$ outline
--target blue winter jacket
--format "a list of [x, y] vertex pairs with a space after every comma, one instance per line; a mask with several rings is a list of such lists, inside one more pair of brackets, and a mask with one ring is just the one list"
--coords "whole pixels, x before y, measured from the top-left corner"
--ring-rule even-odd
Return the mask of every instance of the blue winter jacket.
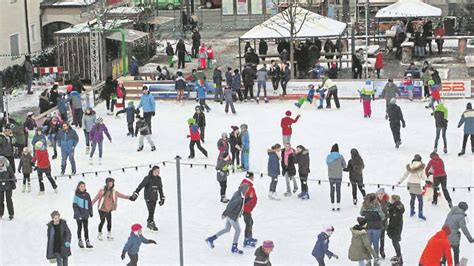
[[307, 100], [311, 103], [312, 103], [315, 93], [315, 89], [313, 88], [311, 88], [308, 92], [307, 96]]
[[58, 99], [58, 103], [57, 107], [59, 112], [62, 114], [67, 113], [68, 108], [67, 101], [64, 97], [62, 97]]
[[233, 91], [236, 91], [241, 89], [241, 75], [238, 73], [237, 75], [236, 73], [232, 79], [232, 86], [231, 86]]
[[140, 99], [140, 102], [137, 108], [139, 110], [142, 106], [145, 113], [148, 112], [155, 112], [155, 99], [153, 95], [154, 94], [149, 93], [147, 94], [143, 94]]
[[474, 134], [474, 110], [466, 110], [462, 115], [460, 120], [458, 124], [458, 127], [461, 127], [464, 123], [464, 134]]
[[79, 193], [74, 195], [73, 202], [74, 219], [79, 220], [77, 219], [84, 220], [85, 220], [93, 216], [93, 208], [90, 196], [90, 194], [86, 192], [81, 193], [80, 191]]
[[325, 232], [321, 232], [318, 236], [317, 240], [313, 249], [312, 252], [313, 257], [317, 258], [318, 259], [323, 259], [326, 254], [330, 259], [334, 254], [330, 251], [328, 250], [329, 242], [329, 237]]
[[280, 175], [280, 164], [278, 156], [276, 152], [272, 150], [268, 150], [268, 175], [272, 177], [276, 177], [276, 176]]
[[62, 129], [58, 132], [58, 133], [56, 137], [58, 146], [60, 146], [62, 151], [68, 152], [72, 151], [77, 144], [78, 142], [78, 136], [76, 132], [76, 131], [71, 128], [66, 131]]
[[72, 109], [82, 109], [82, 105], [81, 96], [77, 91], [72, 91], [70, 94], [70, 100]]
[[116, 113], [116, 115], [118, 115], [122, 113], [126, 113], [127, 123], [134, 123], [135, 119], [135, 116], [136, 110], [134, 106], [130, 106], [132, 107], [126, 107], [126, 108], [121, 110]]
[[200, 99], [206, 99], [206, 88], [203, 86], [197, 86], [197, 98]]
[[249, 153], [249, 146], [250, 144], [249, 135], [248, 131], [243, 131], [241, 134], [242, 148], [242, 152], [245, 153]]
[[34, 145], [37, 143], [35, 142], [42, 141], [46, 146], [47, 142], [46, 135], [44, 134], [38, 135], [40, 134], [35, 133], [35, 134], [32, 139], [32, 142], [31, 142], [33, 146], [33, 150], [34, 149]]
[[124, 247], [122, 252], [124, 253], [126, 252], [131, 255], [135, 255], [138, 254], [140, 247], [142, 243], [148, 244], [152, 241], [145, 238], [141, 235], [136, 235], [135, 233], [131, 232], [127, 242], [126, 243]]

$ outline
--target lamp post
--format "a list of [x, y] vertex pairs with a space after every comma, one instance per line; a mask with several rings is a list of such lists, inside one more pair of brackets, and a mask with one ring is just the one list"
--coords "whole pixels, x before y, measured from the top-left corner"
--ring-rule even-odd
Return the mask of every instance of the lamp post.
[[368, 44], [369, 38], [368, 39], [369, 30], [368, 32], [369, 22], [368, 23], [369, 16], [369, 12], [370, 0], [366, 0], [365, 9], [365, 42], [366, 40], [365, 49], [365, 78], [369, 77], [368, 76], [368, 48], [369, 42]]

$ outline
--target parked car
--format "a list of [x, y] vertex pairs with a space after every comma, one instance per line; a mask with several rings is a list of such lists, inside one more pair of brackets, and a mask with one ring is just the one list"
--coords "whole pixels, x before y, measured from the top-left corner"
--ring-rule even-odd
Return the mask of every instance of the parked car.
[[181, 0], [160, 0], [156, 1], [158, 9], [163, 9], [172, 10], [180, 8], [181, 4]]
[[201, 2], [201, 6], [204, 6], [209, 9], [212, 8], [220, 8], [222, 5], [222, 0], [200, 0]]

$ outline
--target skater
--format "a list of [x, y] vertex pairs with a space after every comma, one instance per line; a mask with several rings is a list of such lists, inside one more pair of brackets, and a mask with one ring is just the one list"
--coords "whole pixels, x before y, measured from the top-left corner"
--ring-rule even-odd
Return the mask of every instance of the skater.
[[104, 123], [102, 118], [98, 117], [95, 124], [92, 128], [90, 132], [90, 139], [92, 147], [92, 148], [89, 159], [90, 159], [90, 163], [92, 163], [92, 159], [96, 148], [96, 146], [98, 146], [99, 152], [99, 164], [101, 164], [102, 155], [102, 151], [104, 135], [104, 133], [112, 144], [112, 140], [108, 130]]
[[245, 247], [250, 247], [254, 248], [258, 240], [253, 237], [253, 225], [252, 210], [256, 207], [257, 201], [257, 195], [254, 188], [253, 184], [254, 178], [254, 174], [251, 172], [247, 172], [245, 178], [242, 180], [241, 185], [248, 185], [248, 189], [244, 196], [245, 200], [244, 201], [243, 216], [245, 224], [245, 228], [244, 235], [245, 237], [243, 245], [245, 249]]
[[199, 32], [197, 28], [196, 27], [193, 31], [192, 38], [192, 57], [197, 58], [199, 53], [199, 46], [201, 43], [201, 37]]
[[372, 81], [369, 79], [365, 81], [365, 85], [360, 92], [360, 101], [362, 101], [363, 105], [364, 118], [370, 118], [372, 113], [371, 106], [371, 101], [375, 101], [375, 92], [372, 85]]
[[94, 248], [90, 243], [89, 237], [88, 222], [89, 217], [93, 217], [93, 207], [90, 195], [86, 190], [86, 184], [82, 181], [80, 181], [77, 186], [75, 191], [75, 195], [73, 199], [74, 220], [75, 219], [78, 227], [77, 231], [78, 243], [79, 248], [84, 248], [84, 244], [82, 240], [82, 229], [84, 229], [84, 233], [86, 248]]
[[220, 67], [219, 66], [215, 68], [213, 74], [213, 80], [215, 87], [215, 94], [214, 101], [219, 102], [221, 105], [223, 102], [223, 97], [222, 78], [222, 71]]
[[174, 60], [173, 59], [175, 55], [173, 47], [172, 48], [171, 43], [167, 42], [167, 45], [165, 49], [165, 52], [167, 56], [167, 62], [169, 67], [172, 68], [174, 64]]
[[61, 149], [61, 154], [62, 158], [61, 163], [61, 175], [65, 174], [66, 165], [66, 161], [69, 157], [70, 165], [71, 163], [72, 174], [76, 174], [76, 165], [74, 157], [75, 148], [78, 143], [78, 137], [76, 131], [70, 127], [70, 126], [66, 121], [62, 125], [62, 129], [58, 133], [57, 137], [58, 145]]
[[144, 188], [144, 197], [145, 201], [148, 211], [147, 228], [153, 231], [158, 231], [154, 218], [157, 201], [160, 206], [164, 205], [165, 201], [165, 196], [163, 192], [163, 188], [162, 179], [160, 175], [160, 167], [155, 165], [144, 178], [136, 189], [131, 198], [132, 201], [135, 201], [138, 196], [140, 191]]
[[282, 63], [282, 67], [280, 73], [280, 81], [282, 88], [282, 96], [286, 96], [287, 94], [286, 90], [287, 86], [288, 83], [291, 77], [291, 72], [289, 63], [288, 63], [284, 62], [286, 63]]
[[392, 98], [390, 102], [390, 104], [388, 108], [388, 116], [391, 130], [395, 144], [395, 146], [398, 150], [401, 144], [400, 129], [400, 124], [404, 129], [406, 125], [401, 109], [396, 103], [396, 98]]
[[226, 87], [232, 87], [232, 78], [233, 80], [232, 68], [230, 67], [228, 67], [226, 73], [225, 71], [225, 75]]
[[319, 104], [317, 108], [319, 109], [323, 109], [323, 105], [326, 97], [326, 91], [328, 90], [319, 86], [317, 90], [315, 91], [318, 93], [319, 97]]
[[100, 222], [98, 228], [98, 240], [101, 241], [103, 240], [102, 228], [107, 220], [107, 240], [113, 240], [113, 237], [111, 233], [112, 225], [112, 212], [116, 210], [118, 205], [118, 200], [119, 198], [131, 200], [131, 197], [123, 194], [115, 190], [115, 180], [108, 176], [105, 180], [105, 186], [99, 190], [99, 191], [92, 201], [91, 206], [98, 202], [97, 207], [99, 214]]
[[43, 133], [43, 127], [40, 126], [36, 128], [35, 133], [32, 139], [32, 141], [33, 153], [35, 150], [35, 146], [36, 142], [41, 141], [43, 143], [47, 143], [47, 139], [45, 135]]
[[223, 152], [227, 152], [228, 156], [229, 154], [229, 139], [227, 133], [225, 133], [225, 132], [221, 134], [221, 138], [219, 139], [217, 143], [217, 147], [219, 152], [218, 159], [222, 158], [222, 156]]
[[412, 76], [412, 73], [407, 73], [402, 82], [405, 87], [406, 90], [408, 95], [408, 99], [411, 101], [413, 101], [413, 97], [414, 83]]
[[423, 266], [440, 265], [440, 262], [443, 257], [446, 258], [448, 266], [453, 266], [453, 260], [450, 246], [450, 242], [448, 238], [452, 231], [449, 225], [444, 224], [440, 231], [437, 232], [434, 236], [430, 238], [425, 247], [419, 261], [419, 266]]
[[96, 123], [96, 113], [92, 108], [88, 107], [85, 111], [82, 120], [83, 129], [85, 138], [86, 151], [86, 155], [90, 153], [90, 133], [92, 129]]
[[308, 192], [308, 181], [307, 183], [309, 172], [310, 174], [310, 161], [309, 152], [304, 146], [300, 145], [299, 144], [296, 148], [295, 159], [295, 163], [299, 164], [298, 165], [298, 174], [300, 179], [302, 192], [298, 194], [298, 198], [305, 200], [310, 198]]
[[12, 170], [14, 173], [16, 170], [15, 166], [14, 153], [14, 149], [15, 139], [12, 133], [12, 124], [9, 124], [5, 125], [1, 134], [0, 135], [0, 156], [3, 156], [8, 159], [9, 163], [9, 166]]
[[200, 106], [196, 106], [195, 109], [195, 113], [193, 114], [193, 118], [194, 118], [199, 128], [200, 132], [200, 139], [202, 142], [203, 143], [205, 142], [204, 137], [205, 135], [206, 119], [205, 113], [203, 111], [204, 109], [202, 105]]
[[44, 134], [48, 134], [48, 137], [52, 146], [53, 146], [53, 153], [54, 151], [52, 158], [53, 160], [57, 158], [57, 135], [61, 127], [61, 123], [62, 123], [58, 117], [52, 117], [49, 123], [48, 124], [47, 129]]
[[155, 114], [155, 100], [154, 96], [149, 90], [147, 86], [143, 86], [142, 91], [143, 94], [140, 98], [140, 102], [137, 108], [138, 112], [143, 106], [143, 116], [145, 120], [145, 121], [148, 125], [149, 129], [149, 133], [151, 136], [152, 132], [152, 127], [151, 118], [156, 115]]
[[255, 250], [255, 255], [254, 266], [271, 266], [271, 263], [269, 259], [270, 253], [273, 251], [274, 245], [273, 241], [269, 240], [265, 240], [261, 246]]
[[333, 258], [337, 259], [340, 257], [329, 250], [329, 239], [333, 233], [334, 232], [334, 228], [333, 226], [329, 226], [326, 228], [318, 235], [317, 240], [313, 249], [312, 252], [313, 257], [315, 257], [317, 261], [319, 266], [325, 266], [324, 256], [325, 257], [326, 255], [329, 259]]
[[326, 98], [326, 108], [330, 109], [331, 107], [331, 98], [334, 97], [334, 101], [337, 109], [341, 108], [340, 107], [339, 99], [337, 93], [338, 93], [338, 89], [336, 84], [330, 79], [327, 77], [323, 77], [322, 80], [321, 88], [323, 88], [327, 90], [328, 92], [328, 94]]
[[222, 156], [218, 158], [216, 167], [217, 173], [217, 180], [220, 186], [220, 197], [221, 197], [220, 201], [223, 203], [227, 203], [230, 201], [226, 198], [227, 178], [229, 175], [229, 167], [231, 163], [231, 159], [229, 153], [225, 151], [223, 153], [222, 151]]
[[36, 169], [38, 176], [40, 191], [38, 195], [43, 195], [45, 190], [43, 180], [43, 174], [45, 174], [48, 180], [53, 188], [55, 193], [57, 193], [57, 185], [55, 181], [51, 175], [51, 164], [49, 159], [49, 155], [47, 149], [46, 144], [39, 140], [35, 145], [35, 149], [34, 156], [32, 159], [32, 163], [36, 163]]
[[414, 217], [416, 213], [415, 210], [415, 199], [419, 200], [418, 201], [418, 218], [423, 219], [421, 220], [426, 220], [426, 218], [423, 214], [423, 203], [421, 183], [422, 182], [424, 183], [427, 179], [424, 173], [425, 165], [422, 161], [421, 155], [416, 154], [410, 164], [406, 164], [406, 172], [402, 176], [400, 180], [398, 181], [397, 186], [401, 184], [404, 180], [408, 178], [407, 183], [408, 190], [411, 198], [410, 203], [410, 217]]
[[460, 153], [458, 153], [458, 156], [461, 156], [465, 154], [465, 150], [466, 146], [469, 136], [470, 136], [471, 142], [471, 150], [473, 154], [474, 152], [474, 110], [472, 109], [472, 105], [469, 101], [466, 106], [466, 110], [464, 111], [458, 124], [458, 128], [460, 128], [464, 123], [464, 134], [463, 138], [462, 149]]
[[59, 93], [58, 103], [57, 107], [62, 121], [68, 122], [68, 115], [67, 113], [69, 108], [69, 104], [68, 101], [63, 93]]
[[228, 135], [230, 135], [229, 139], [229, 143], [232, 160], [232, 168], [240, 170], [240, 152], [242, 148], [242, 144], [239, 127], [237, 126], [231, 126], [232, 132]]
[[223, 95], [225, 102], [225, 113], [227, 114], [229, 110], [229, 105], [231, 109], [231, 111], [235, 116], [236, 112], [233, 102], [234, 92], [233, 92], [231, 87], [230, 86], [226, 86], [224, 90], [224, 97]]
[[206, 69], [207, 64], [206, 60], [207, 62], [208, 57], [206, 49], [204, 42], [202, 42], [200, 47], [199, 48], [198, 54], [199, 60], [199, 65], [202, 70]]
[[73, 113], [73, 121], [72, 125], [76, 126], [77, 128], [81, 128], [82, 126], [82, 122], [83, 110], [81, 97], [80, 93], [76, 91], [72, 91], [69, 95], [69, 99], [71, 108]]
[[214, 50], [211, 45], [208, 45], [207, 50], [206, 48], [207, 58], [207, 67], [208, 69], [212, 69], [215, 59], [215, 55]]
[[225, 228], [221, 230], [215, 234], [211, 236], [206, 239], [207, 244], [212, 248], [214, 248], [214, 241], [222, 235], [229, 232], [232, 226], [235, 230], [233, 238], [233, 242], [231, 252], [235, 254], [243, 254], [243, 251], [238, 249], [238, 242], [240, 234], [241, 228], [240, 230], [239, 219], [242, 214], [245, 199], [245, 195], [250, 185], [245, 184], [241, 184], [238, 189], [233, 195], [226, 208], [222, 214], [222, 219], [226, 220]]
[[[340, 209], [341, 190], [342, 174], [343, 169], [346, 168], [346, 163], [344, 158], [339, 152], [339, 148], [337, 143], [332, 146], [330, 154], [326, 157], [326, 163], [328, 167], [328, 173], [330, 188], [330, 195], [332, 207], [332, 211], [339, 211]], [[336, 200], [336, 204], [335, 202], [334, 193], [337, 193]]]
[[403, 265], [403, 261], [401, 251], [400, 240], [401, 242], [401, 235], [403, 228], [403, 215], [405, 210], [404, 206], [400, 200], [400, 196], [396, 195], [392, 195], [390, 204], [388, 206], [388, 217], [387, 236], [392, 240], [392, 244], [394, 248], [396, 254], [397, 255], [391, 258], [391, 262], [396, 265]]
[[248, 129], [248, 125], [243, 123], [240, 127], [241, 131], [241, 144], [242, 142], [241, 151], [241, 165], [243, 170], [248, 171], [250, 170], [249, 165], [249, 159], [250, 143], [250, 139]]
[[257, 88], [258, 86], [257, 96], [256, 100], [258, 104], [260, 99], [260, 95], [261, 89], [263, 89], [265, 103], [268, 103], [267, 94], [266, 83], [268, 79], [268, 74], [265, 63], [257, 72]]
[[367, 222], [366, 218], [362, 217], [358, 217], [357, 220], [358, 224], [350, 228], [352, 234], [351, 243], [349, 248], [349, 252], [348, 256], [351, 261], [358, 261], [360, 266], [371, 265], [371, 258], [375, 258], [374, 265], [378, 265], [378, 255], [371, 246], [368, 235], [367, 228]]
[[[235, 69], [234, 71], [234, 75], [232, 79], [232, 87], [233, 95], [237, 94], [239, 101], [241, 102], [243, 101], [243, 97], [241, 89], [241, 74], [240, 74], [238, 69]], [[237, 98], [237, 96], [235, 99], [236, 102]]]
[[294, 104], [299, 108], [301, 108], [305, 102], [309, 102], [307, 103], [311, 104], [313, 103], [313, 99], [316, 91], [313, 84], [309, 84], [308, 87], [309, 89], [306, 97], [302, 97], [298, 99], [298, 101]]
[[382, 227], [380, 237], [380, 255], [383, 260], [386, 256], [385, 251], [385, 235], [388, 223], [388, 207], [390, 198], [388, 194], [386, 193], [384, 188], [379, 188], [376, 194], [377, 199], [381, 207], [384, 217], [382, 220]]
[[178, 71], [177, 74], [178, 77], [175, 80], [175, 89], [177, 92], [177, 97], [176, 99], [178, 103], [181, 103], [184, 97], [184, 90], [186, 90], [187, 86], [187, 82], [183, 75], [182, 71]]
[[291, 144], [285, 142], [284, 147], [281, 151], [281, 164], [282, 174], [285, 178], [287, 187], [287, 191], [284, 194], [285, 197], [288, 197], [292, 195], [291, 185], [290, 184], [290, 180], [294, 181], [293, 182], [293, 193], [296, 193], [298, 190], [297, 182], [295, 178], [296, 173], [295, 162], [295, 151], [291, 146]]
[[245, 103], [248, 100], [253, 101], [254, 97], [253, 90], [254, 85], [254, 81], [257, 77], [256, 72], [253, 67], [249, 64], [247, 64], [241, 73], [244, 87], [244, 92], [243, 94]]
[[357, 190], [358, 188], [364, 199], [366, 196], [366, 192], [364, 188], [363, 176], [364, 162], [357, 149], [353, 148], [351, 151], [351, 159], [347, 162], [347, 167], [342, 170], [348, 172], [349, 172], [349, 178], [352, 187], [352, 191], [353, 205], [357, 205], [358, 200], [357, 197]]
[[65, 220], [60, 218], [60, 213], [55, 210], [50, 215], [52, 219], [47, 225], [47, 245], [46, 247], [47, 251], [46, 257], [49, 261], [53, 263], [57, 262], [57, 266], [68, 266], [68, 257], [71, 256], [71, 250], [70, 246], [71, 238], [71, 232]]
[[126, 108], [125, 108], [121, 110], [116, 113], [116, 118], [119, 114], [126, 113], [127, 126], [128, 130], [127, 136], [135, 137], [134, 130], [134, 126], [136, 110], [135, 106], [133, 101], [129, 101]]
[[202, 110], [206, 109], [206, 112], [208, 112], [212, 109], [206, 104], [206, 87], [203, 85], [197, 85], [197, 100], [199, 101], [200, 109]]
[[380, 96], [380, 97], [385, 99], [386, 105], [386, 114], [385, 119], [388, 119], [388, 115], [389, 105], [391, 104], [391, 100], [394, 98], [395, 98], [400, 95], [400, 91], [398, 87], [393, 83], [393, 79], [391, 78], [389, 78], [387, 83], [385, 85]]
[[272, 82], [272, 86], [274, 91], [274, 95], [277, 92], [280, 80], [281, 70], [280, 72], [280, 67], [276, 62], [275, 60], [271, 60], [271, 64], [269, 72], [269, 76], [270, 76]]
[[281, 148], [280, 144], [274, 144], [268, 151], [267, 149], [268, 159], [268, 166], [267, 168], [268, 174], [271, 178], [271, 180], [269, 192], [269, 199], [272, 199], [279, 200], [279, 198], [276, 193], [276, 189], [278, 180], [278, 175], [280, 175], [280, 164]]
[[146, 123], [145, 119], [137, 115], [137, 121], [135, 127], [135, 134], [134, 132], [135, 137], [139, 135], [137, 134], [140, 133], [140, 135], [138, 139], [139, 143], [139, 147], [137, 150], [138, 152], [142, 151], [144, 147], [143, 140], [144, 139], [146, 139], [148, 143], [151, 147], [151, 151], [155, 151], [156, 147], [152, 139], [151, 138], [151, 134], [149, 125]]
[[364, 216], [367, 221], [367, 225], [369, 241], [371, 246], [373, 246], [375, 253], [379, 255], [380, 248], [379, 244], [381, 237], [381, 232], [383, 228], [383, 220], [385, 220], [385, 215], [375, 193], [370, 193], [365, 197], [360, 211], [360, 215]]
[[289, 110], [285, 112], [285, 117], [282, 118], [281, 121], [280, 125], [282, 129], [282, 136], [283, 144], [288, 144], [291, 142], [292, 130], [292, 124], [293, 124], [299, 121], [300, 115], [298, 114], [295, 119], [291, 118], [292, 112]]
[[440, 85], [436, 85], [434, 81], [435, 80], [430, 79], [428, 83], [430, 88], [431, 95], [429, 100], [430, 100], [429, 104], [424, 108], [431, 108], [433, 111], [434, 113], [435, 107], [435, 102], [437, 106], [441, 101], [441, 97], [439, 87], [441, 87]]
[[14, 216], [14, 207], [12, 199], [13, 192], [16, 188], [16, 178], [13, 170], [9, 167], [9, 163], [8, 159], [3, 156], [0, 156], [0, 221], [3, 216], [5, 208], [4, 203], [6, 201], [7, 208], [9, 216], [9, 220], [13, 220]]
[[30, 176], [32, 173], [33, 169], [32, 156], [30, 151], [28, 147], [24, 147], [21, 155], [20, 160], [18, 167], [18, 173], [22, 173], [23, 175], [23, 185], [22, 192], [26, 192], [30, 193], [31, 191], [31, 181]]
[[194, 146], [196, 145], [203, 155], [207, 158], [208, 154], [206, 150], [201, 146], [201, 138], [199, 130], [199, 126], [196, 124], [196, 120], [193, 118], [188, 118], [187, 122], [189, 126], [189, 135], [186, 136], [191, 139], [190, 140], [190, 145], [189, 143], [190, 154], [187, 159], [193, 159], [195, 156]]
[[438, 141], [441, 133], [443, 139], [444, 149], [443, 147], [443, 151], [446, 155], [447, 151], [447, 143], [446, 132], [448, 124], [448, 111], [444, 104], [443, 103], [439, 103], [435, 108], [434, 112], [434, 116], [436, 129], [436, 134], [434, 148], [433, 152], [437, 153]]
[[142, 235], [142, 226], [139, 224], [135, 224], [131, 226], [131, 232], [129, 237], [122, 251], [121, 258], [123, 261], [125, 258], [125, 254], [128, 254], [130, 261], [127, 265], [128, 266], [137, 266], [138, 260], [138, 255], [139, 249], [142, 243], [147, 244], [157, 244], [156, 241], [147, 239]]
[[442, 189], [444, 197], [446, 200], [450, 209], [453, 205], [449, 192], [447, 188], [447, 175], [445, 169], [443, 160], [439, 156], [435, 151], [430, 154], [430, 160], [426, 166], [425, 170], [425, 174], [427, 179], [431, 172], [433, 176], [433, 199], [432, 204], [437, 206], [438, 200], [437, 202], [438, 196], [438, 190], [439, 192], [438, 186], [441, 184]]
[[471, 235], [467, 227], [466, 222], [467, 216], [466, 212], [468, 208], [468, 204], [462, 201], [456, 206], [452, 207], [445, 221], [445, 225], [447, 225], [451, 228], [451, 232], [448, 236], [449, 241], [453, 252], [454, 261], [454, 265], [459, 265], [460, 261], [459, 259], [461, 236], [461, 232], [458, 230], [461, 230], [469, 243], [474, 243], [474, 239]]

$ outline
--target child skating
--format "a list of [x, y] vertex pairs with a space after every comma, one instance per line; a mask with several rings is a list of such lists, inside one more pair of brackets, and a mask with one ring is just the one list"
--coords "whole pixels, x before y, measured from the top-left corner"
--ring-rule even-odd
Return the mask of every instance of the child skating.
[[324, 87], [319, 87], [316, 91], [316, 93], [318, 93], [319, 100], [319, 104], [317, 108], [319, 109], [323, 109], [323, 105], [325, 100], [326, 94], [327, 89], [323, 88]]
[[122, 251], [121, 258], [123, 261], [125, 258], [125, 254], [129, 255], [130, 261], [127, 265], [130, 266], [136, 266], [138, 262], [138, 255], [140, 247], [142, 243], [147, 244], [156, 244], [156, 241], [150, 239], [146, 239], [142, 234], [142, 226], [139, 224], [135, 224], [131, 226], [131, 232], [129, 237]]
[[136, 109], [133, 101], [129, 101], [126, 108], [125, 108], [121, 110], [116, 113], [116, 116], [120, 115], [118, 114], [126, 113], [127, 126], [128, 130], [127, 136], [135, 137], [134, 136], [134, 126]]
[[338, 259], [339, 257], [335, 254], [329, 250], [329, 239], [334, 231], [334, 227], [333, 226], [329, 226], [326, 228], [318, 235], [317, 240], [314, 247], [312, 251], [312, 254], [315, 258], [320, 266], [325, 266], [325, 262], [324, 259], [326, 255], [329, 259], [333, 258]]
[[151, 134], [149, 126], [146, 122], [144, 118], [137, 116], [137, 120], [135, 128], [135, 132], [134, 135], [137, 136], [139, 132], [141, 134], [140, 135], [138, 139], [139, 141], [139, 147], [137, 150], [138, 152], [142, 151], [144, 146], [143, 139], [146, 139], [149, 144], [151, 147], [151, 151], [155, 151], [156, 150], [156, 146], [151, 138]]
[[375, 101], [375, 92], [373, 88], [372, 82], [369, 78], [369, 80], [366, 80], [365, 85], [360, 92], [360, 101], [362, 101], [363, 106], [364, 118], [370, 118], [371, 116], [371, 101]]
[[309, 102], [307, 103], [311, 104], [313, 103], [313, 99], [315, 95], [316, 91], [313, 84], [308, 85], [308, 87], [309, 89], [306, 97], [302, 97], [298, 99], [298, 101], [294, 104], [299, 108], [301, 108], [305, 102]]
[[21, 155], [20, 160], [18, 167], [18, 173], [23, 173], [23, 185], [22, 192], [25, 192], [30, 193], [31, 191], [31, 181], [30, 176], [32, 173], [33, 169], [32, 156], [30, 151], [28, 147], [24, 147]]
[[187, 122], [189, 126], [189, 135], [186, 136], [191, 139], [190, 140], [190, 145], [189, 143], [190, 154], [187, 159], [192, 159], [195, 157], [195, 153], [194, 146], [196, 145], [203, 155], [207, 158], [208, 154], [206, 150], [201, 146], [201, 138], [199, 128], [194, 118], [191, 118], [187, 120]]

